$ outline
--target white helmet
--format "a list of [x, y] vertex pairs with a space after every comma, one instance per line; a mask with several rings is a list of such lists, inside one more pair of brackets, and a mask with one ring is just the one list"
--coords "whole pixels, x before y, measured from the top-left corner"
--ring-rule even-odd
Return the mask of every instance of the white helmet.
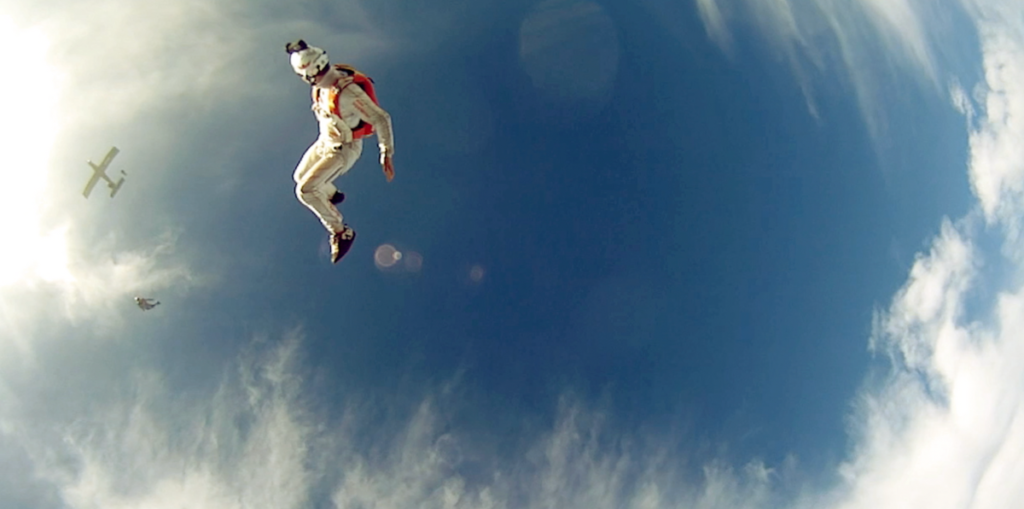
[[317, 76], [327, 69], [329, 62], [326, 51], [320, 48], [308, 46], [302, 39], [286, 45], [286, 50], [290, 55], [290, 62], [293, 68], [294, 72], [304, 79], [308, 84], [313, 84]]

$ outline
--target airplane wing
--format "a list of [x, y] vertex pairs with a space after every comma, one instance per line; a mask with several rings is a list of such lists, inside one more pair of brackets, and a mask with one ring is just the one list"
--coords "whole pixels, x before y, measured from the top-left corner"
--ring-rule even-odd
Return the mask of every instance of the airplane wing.
[[112, 146], [100, 164], [101, 169], [105, 170], [110, 163], [113, 159], [119, 152], [119, 150], [116, 146]]
[[87, 184], [83, 192], [84, 197], [88, 198], [93, 188], [97, 183], [100, 179], [102, 175], [99, 171], [96, 171], [90, 179]]

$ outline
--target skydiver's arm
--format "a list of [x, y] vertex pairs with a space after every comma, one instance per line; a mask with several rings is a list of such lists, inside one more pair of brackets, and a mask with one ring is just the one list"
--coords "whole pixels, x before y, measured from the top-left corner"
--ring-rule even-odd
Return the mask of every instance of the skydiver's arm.
[[392, 122], [389, 114], [373, 102], [367, 94], [358, 86], [346, 86], [340, 95], [339, 100], [350, 104], [363, 121], [373, 125], [378, 138], [378, 144], [382, 155], [392, 156], [394, 152], [394, 144]]

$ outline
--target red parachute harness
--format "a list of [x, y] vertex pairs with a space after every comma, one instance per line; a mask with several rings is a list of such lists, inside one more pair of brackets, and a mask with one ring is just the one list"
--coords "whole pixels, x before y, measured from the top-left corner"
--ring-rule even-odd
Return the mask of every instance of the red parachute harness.
[[[361, 87], [374, 104], [379, 105], [374, 89], [373, 80], [369, 77], [351, 66], [344, 64], [335, 64], [334, 67], [353, 80], [340, 87], [333, 86], [329, 89], [328, 96], [331, 112], [340, 117], [341, 113], [338, 104], [338, 98], [346, 86], [355, 84]], [[353, 139], [360, 139], [375, 133], [373, 125], [366, 122], [361, 119], [359, 123], [356, 127], [352, 129]], [[312, 96], [315, 103], [319, 100], [320, 89], [313, 86]]]

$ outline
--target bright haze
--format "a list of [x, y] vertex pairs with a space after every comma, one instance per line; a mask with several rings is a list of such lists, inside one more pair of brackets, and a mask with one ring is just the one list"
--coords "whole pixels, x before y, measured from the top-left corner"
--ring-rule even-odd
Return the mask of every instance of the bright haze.
[[[1007, 509], [1024, 501], [1024, 2], [1017, 0], [643, 0], [361, 1], [171, 0], [167, 2], [10, 0], [0, 5], [0, 236], [0, 507], [43, 509], [413, 509], [775, 509]], [[355, 167], [335, 184], [347, 195], [341, 209], [358, 234], [351, 253], [332, 266], [324, 228], [296, 199], [291, 172], [318, 132], [307, 85], [292, 73], [283, 45], [300, 38], [370, 75], [395, 128], [395, 180], [386, 183], [371, 139]], [[113, 199], [102, 180], [88, 199], [81, 195], [92, 168], [114, 145], [121, 150], [106, 173], [125, 182]], [[141, 310], [135, 296], [161, 302]]]

